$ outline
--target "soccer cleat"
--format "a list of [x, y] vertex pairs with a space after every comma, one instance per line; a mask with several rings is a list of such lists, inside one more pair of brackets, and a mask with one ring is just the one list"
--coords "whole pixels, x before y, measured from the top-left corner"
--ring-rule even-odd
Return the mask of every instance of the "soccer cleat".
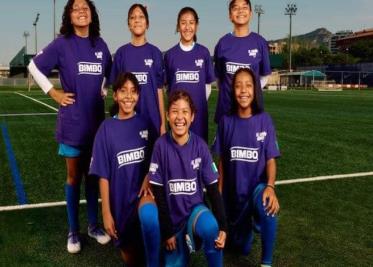
[[88, 228], [88, 236], [90, 236], [92, 238], [96, 239], [97, 242], [103, 245], [109, 243], [111, 239], [110, 237], [103, 229], [96, 225], [96, 226], [91, 227], [90, 225]]
[[68, 252], [74, 254], [80, 252], [81, 248], [81, 245], [78, 232], [69, 232], [68, 236], [67, 247]]

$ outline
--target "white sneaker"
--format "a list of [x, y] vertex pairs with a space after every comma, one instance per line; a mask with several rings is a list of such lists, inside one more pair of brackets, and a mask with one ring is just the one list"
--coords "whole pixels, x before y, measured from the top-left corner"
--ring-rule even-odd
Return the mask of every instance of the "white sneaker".
[[81, 242], [80, 244], [79, 234], [76, 232], [69, 232], [68, 236], [67, 247], [68, 252], [74, 254], [80, 252], [81, 248]]
[[110, 242], [111, 238], [103, 229], [98, 226], [93, 226], [95, 227], [88, 227], [88, 236], [92, 237], [92, 238], [96, 239], [97, 242], [103, 245], [104, 245]]

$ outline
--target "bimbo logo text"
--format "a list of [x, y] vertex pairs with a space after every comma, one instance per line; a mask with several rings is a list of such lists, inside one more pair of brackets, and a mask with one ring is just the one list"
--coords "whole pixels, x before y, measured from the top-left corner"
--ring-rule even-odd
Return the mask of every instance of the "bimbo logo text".
[[198, 178], [195, 178], [190, 180], [186, 179], [175, 179], [168, 181], [169, 189], [171, 195], [192, 195], [196, 193], [197, 189], [197, 184], [196, 179]]
[[120, 168], [123, 166], [135, 163], [141, 162], [144, 160], [145, 156], [145, 147], [140, 147], [142, 148], [138, 148], [130, 150], [120, 152], [117, 154], [118, 166], [119, 164], [118, 168]]
[[94, 75], [101, 75], [102, 73], [102, 67], [101, 63], [85, 62], [80, 62], [79, 61], [78, 66], [79, 75], [83, 74]]
[[176, 83], [198, 83], [199, 81], [199, 72], [197, 71], [177, 71], [176, 74]]
[[146, 72], [133, 72], [133, 73], [136, 77], [140, 85], [144, 85], [147, 84], [148, 78], [148, 73]]
[[233, 62], [226, 62], [226, 72], [233, 75], [238, 69], [243, 68], [250, 68], [250, 64], [237, 63]]
[[259, 157], [259, 148], [240, 147], [236, 146], [238, 147], [231, 147], [230, 150], [231, 157], [230, 161], [240, 161], [253, 162], [257, 162]]

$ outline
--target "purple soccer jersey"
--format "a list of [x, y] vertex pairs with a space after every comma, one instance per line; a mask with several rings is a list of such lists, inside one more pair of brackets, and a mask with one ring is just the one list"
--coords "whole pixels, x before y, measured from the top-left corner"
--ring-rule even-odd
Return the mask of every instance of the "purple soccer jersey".
[[230, 116], [223, 116], [219, 124], [215, 141], [212, 148], [213, 152], [220, 156], [223, 162], [224, 179], [223, 196], [227, 212], [229, 218], [235, 220], [240, 213], [258, 184], [267, 182], [266, 167], [267, 160], [279, 157], [280, 153], [278, 149], [275, 130], [270, 116], [267, 113], [263, 112], [248, 118], [241, 118], [236, 115]]
[[208, 105], [206, 97], [206, 84], [212, 83], [215, 79], [212, 61], [208, 50], [203, 46], [196, 43], [191, 51], [183, 51], [178, 43], [177, 45], [166, 52], [165, 57], [165, 66], [166, 78], [168, 86], [168, 93], [169, 93], [177, 89], [183, 89], [189, 93], [196, 107], [197, 112], [191, 125], [191, 130], [203, 138], [207, 143], [208, 133]]
[[207, 146], [203, 139], [197, 135], [190, 133], [190, 137], [187, 143], [183, 146], [177, 145], [169, 132], [159, 138], [155, 144], [149, 169], [149, 178], [151, 184], [163, 186], [166, 196], [166, 198], [169, 209], [174, 232], [178, 232], [184, 224], [189, 216], [194, 206], [203, 203], [203, 187], [217, 182], [217, 171]]
[[161, 121], [158, 96], [158, 89], [163, 87], [164, 79], [164, 72], [162, 55], [159, 49], [153, 45], [147, 43], [141, 46], [135, 46], [129, 43], [118, 49], [115, 55], [111, 75], [111, 83], [115, 80], [119, 73], [126, 72], [132, 72], [136, 77], [141, 87], [140, 98], [136, 108], [136, 111], [149, 121], [150, 125], [149, 127], [152, 143], [159, 135]]
[[90, 173], [98, 176], [107, 179], [109, 183], [110, 208], [114, 219], [116, 228], [122, 238], [125, 238], [126, 231], [132, 231], [126, 227], [129, 224], [134, 221], [137, 215], [138, 195], [143, 180], [148, 170], [149, 163], [148, 156], [148, 130], [146, 121], [141, 118], [139, 114], [129, 119], [122, 120], [111, 118], [106, 119], [101, 125], [95, 138], [90, 169]]
[[[257, 81], [262, 76], [270, 75], [271, 71], [269, 57], [268, 45], [265, 39], [252, 31], [247, 37], [237, 37], [230, 33], [227, 34], [221, 38], [215, 48], [214, 54], [215, 70], [216, 77], [218, 81], [219, 90], [218, 101], [215, 116], [215, 122], [218, 123], [222, 116], [227, 114], [230, 109], [232, 100], [231, 97], [232, 79], [235, 72], [240, 68], [249, 68], [253, 70], [256, 75]], [[262, 104], [262, 91], [257, 89], [259, 103]]]
[[55, 68], [59, 69], [61, 83], [62, 87], [65, 92], [74, 93], [75, 103], [65, 107], [60, 106], [58, 114], [56, 136], [58, 142], [74, 146], [88, 146], [92, 145], [96, 131], [105, 117], [104, 110], [104, 101], [101, 93], [104, 77], [109, 78], [111, 65], [111, 55], [106, 44], [101, 38], [97, 38], [93, 47], [89, 39], [73, 35], [69, 37], [60, 36], [56, 39], [33, 58], [34, 63], [40, 72], [47, 76]]

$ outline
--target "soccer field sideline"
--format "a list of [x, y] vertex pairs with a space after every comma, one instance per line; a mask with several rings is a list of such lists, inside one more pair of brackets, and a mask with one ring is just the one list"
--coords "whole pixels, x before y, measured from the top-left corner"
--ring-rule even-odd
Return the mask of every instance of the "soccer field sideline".
[[[363, 172], [359, 173], [343, 174], [324, 176], [320, 176], [304, 178], [300, 178], [284, 180], [276, 181], [275, 184], [278, 185], [285, 185], [301, 183], [310, 182], [321, 181], [341, 179], [351, 178], [366, 177], [373, 177], [373, 171], [369, 172]], [[0, 212], [9, 211], [22, 210], [27, 209], [44, 208], [62, 206], [66, 206], [66, 201], [60, 201], [56, 202], [50, 202], [30, 204], [18, 205], [4, 206], [0, 206]], [[80, 204], [86, 204], [86, 199], [80, 200]], [[101, 201], [101, 199], [98, 200]]]

